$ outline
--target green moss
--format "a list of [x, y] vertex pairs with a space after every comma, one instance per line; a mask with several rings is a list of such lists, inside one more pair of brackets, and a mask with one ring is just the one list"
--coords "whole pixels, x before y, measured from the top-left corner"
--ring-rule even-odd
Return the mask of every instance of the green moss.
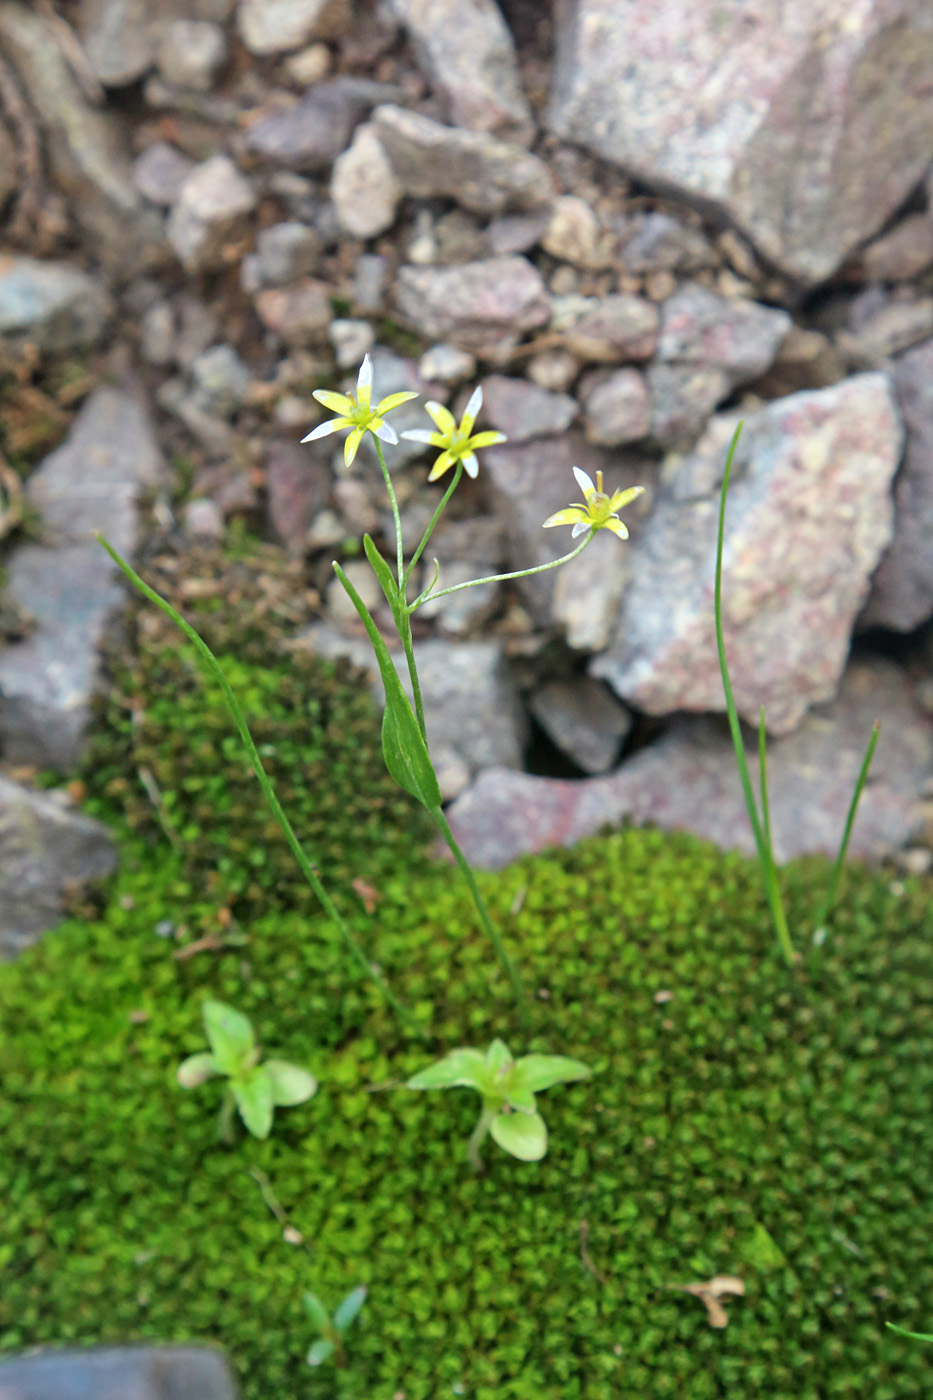
[[[527, 1039], [514, 1027], [507, 989], [448, 870], [385, 877], [376, 914], [358, 919], [360, 937], [431, 1030], [424, 1043], [403, 1039], [373, 986], [352, 980], [334, 931], [318, 918], [280, 912], [253, 921], [247, 946], [179, 961], [157, 928], [188, 918], [204, 897], [175, 853], [132, 852], [104, 920], [70, 924], [0, 974], [3, 1092], [0, 1098], [0, 1347], [152, 1337], [217, 1339], [230, 1350], [249, 1400], [323, 1400], [335, 1393], [333, 1376], [307, 1370], [303, 1289], [334, 1299], [360, 1281], [370, 1289], [362, 1324], [353, 1336], [347, 1394], [377, 1400], [470, 1396], [482, 1400], [608, 1400], [616, 1396], [767, 1400], [906, 1400], [931, 1394], [928, 1354], [883, 1329], [887, 1317], [919, 1330], [930, 1323], [933, 985], [928, 888], [908, 883], [902, 894], [859, 870], [850, 875], [819, 988], [778, 962], [755, 867], [687, 838], [627, 830], [483, 879], [483, 886], [536, 995]], [[595, 1068], [592, 1081], [549, 1091], [543, 1103], [552, 1143], [544, 1162], [524, 1165], [490, 1149], [484, 1178], [465, 1167], [465, 1145], [478, 1105], [469, 1091], [427, 1095], [390, 1087], [457, 1042], [483, 1044], [497, 1031], [512, 1045], [577, 1055]], [[278, 1115], [272, 1139], [223, 1149], [213, 1139], [218, 1086], [185, 1095], [172, 1080], [178, 1060], [201, 1046], [200, 1000], [209, 993], [244, 1009], [267, 1044], [321, 1077], [316, 1098]], [[667, 1287], [717, 1273], [742, 1275], [748, 1296], [728, 1302], [729, 1328], [714, 1332], [699, 1301]], [[804, 928], [824, 886], [825, 869], [802, 866], [788, 874], [791, 923]], [[263, 1170], [306, 1245], [289, 1246], [249, 1171]]]

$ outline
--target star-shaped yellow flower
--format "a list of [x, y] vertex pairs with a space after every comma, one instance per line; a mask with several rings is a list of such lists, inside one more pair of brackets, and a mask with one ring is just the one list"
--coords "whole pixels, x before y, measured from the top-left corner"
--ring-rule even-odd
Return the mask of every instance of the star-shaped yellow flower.
[[439, 430], [433, 433], [426, 430], [412, 430], [401, 434], [406, 439], [422, 443], [442, 449], [431, 470], [428, 480], [433, 482], [460, 460], [469, 477], [476, 478], [478, 471], [478, 461], [475, 450], [507, 441], [505, 434], [493, 431], [487, 431], [471, 436], [473, 427], [482, 405], [482, 389], [480, 385], [472, 394], [459, 425], [445, 405], [430, 400], [424, 405]]
[[345, 462], [347, 466], [352, 464], [364, 435], [368, 430], [392, 446], [398, 443], [398, 437], [394, 429], [383, 421], [385, 415], [402, 404], [418, 396], [416, 392], [406, 391], [390, 395], [382, 400], [373, 408], [371, 404], [373, 372], [371, 358], [366, 354], [359, 372], [356, 389], [345, 395], [326, 390], [314, 390], [312, 396], [330, 410], [340, 416], [321, 424], [303, 439], [303, 443], [322, 438], [342, 429], [352, 429], [345, 443]]
[[595, 486], [588, 474], [574, 465], [573, 470], [576, 479], [585, 496], [586, 505], [572, 505], [550, 516], [544, 523], [544, 528], [568, 524], [573, 525], [572, 536], [576, 537], [590, 530], [610, 529], [621, 539], [628, 538], [629, 533], [625, 525], [618, 517], [617, 512], [645, 491], [645, 487], [639, 486], [617, 491], [610, 496], [603, 492], [602, 471], [597, 471], [597, 480]]

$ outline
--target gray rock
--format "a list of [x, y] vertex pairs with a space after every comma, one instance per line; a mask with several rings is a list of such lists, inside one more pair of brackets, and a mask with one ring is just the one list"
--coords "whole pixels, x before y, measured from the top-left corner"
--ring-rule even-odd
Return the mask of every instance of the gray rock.
[[903, 463], [895, 481], [894, 496], [895, 519], [893, 539], [874, 576], [870, 596], [860, 623], [888, 627], [903, 632], [911, 631], [933, 615], [933, 340], [900, 357], [893, 367], [895, 389], [908, 432]]
[[[162, 221], [157, 212], [147, 206], [133, 184], [124, 139], [124, 129], [116, 115], [96, 108], [87, 98], [64, 51], [52, 21], [29, 6], [6, 0], [0, 6], [0, 48], [14, 65], [42, 131], [46, 167], [58, 190], [67, 197], [75, 222], [92, 243], [96, 258], [120, 277], [133, 275], [146, 267], [165, 260], [167, 249]], [[119, 8], [133, 0], [108, 0]]]
[[787, 312], [746, 301], [731, 301], [716, 295], [697, 282], [686, 283], [662, 305], [657, 357], [661, 362], [721, 369], [727, 374], [730, 388], [758, 377], [769, 368], [793, 322]]
[[647, 436], [649, 428], [649, 395], [644, 376], [632, 367], [613, 372], [596, 384], [585, 396], [585, 430], [588, 441], [607, 446], [616, 446], [638, 441]]
[[300, 48], [313, 40], [334, 40], [345, 34], [351, 21], [350, 0], [239, 0], [237, 23], [240, 36], [249, 51], [258, 56], [286, 53]]
[[177, 88], [205, 92], [211, 89], [228, 58], [228, 45], [223, 28], [207, 21], [192, 19], [178, 19], [166, 24], [160, 34], [156, 57], [159, 72], [164, 81]]
[[[470, 862], [486, 869], [501, 868], [521, 855], [555, 845], [572, 845], [607, 824], [624, 820], [692, 831], [724, 848], [755, 852], [728, 731], [723, 721], [681, 720], [661, 741], [642, 750], [610, 777], [562, 781], [498, 769], [486, 770], [447, 813], [455, 834]], [[774, 850], [779, 862], [814, 852], [835, 855], [873, 722], [881, 721], [881, 734], [869, 782], [863, 794], [849, 849], [855, 859], [879, 859], [899, 849], [921, 825], [920, 795], [933, 767], [933, 722], [920, 711], [901, 670], [887, 662], [854, 663], [845, 674], [836, 702], [809, 715], [796, 733], [768, 744], [768, 782]], [[754, 791], [758, 791], [757, 752], [747, 754]]]
[[80, 11], [80, 31], [84, 47], [96, 77], [106, 86], [122, 87], [144, 76], [154, 62], [164, 25], [176, 20], [206, 21], [221, 24], [229, 18], [235, 0], [83, 0]]
[[526, 253], [533, 249], [539, 242], [548, 222], [548, 214], [545, 210], [534, 213], [505, 215], [495, 219], [487, 226], [485, 234], [488, 253], [494, 256]]
[[131, 556], [138, 542], [140, 494], [159, 480], [165, 468], [147, 415], [133, 394], [104, 387], [87, 401], [64, 444], [49, 455], [28, 481], [27, 498], [40, 517], [49, 544], [24, 545], [12, 553], [7, 567], [6, 593], [13, 605], [28, 615], [33, 625], [28, 637], [0, 651], [0, 735], [6, 760], [67, 771], [77, 763], [90, 714], [90, 702], [99, 677], [99, 647], [124, 597], [113, 565], [99, 544], [87, 542], [99, 530], [124, 557]]
[[529, 701], [531, 713], [554, 743], [587, 774], [603, 774], [615, 764], [622, 741], [631, 730], [632, 718], [607, 687], [584, 675], [567, 681], [557, 680], [549, 682], [534, 692]]
[[197, 165], [183, 183], [168, 222], [168, 237], [185, 269], [193, 273], [209, 270], [219, 262], [224, 245], [243, 229], [246, 217], [255, 207], [256, 197], [253, 187], [226, 155], [218, 154]]
[[862, 273], [866, 281], [900, 281], [916, 277], [933, 265], [933, 217], [928, 213], [908, 215], [890, 231], [864, 248], [860, 261]]
[[219, 344], [206, 349], [192, 363], [191, 372], [204, 403], [205, 410], [223, 417], [229, 417], [246, 402], [253, 379], [251, 372], [233, 347], [227, 344]]
[[[440, 588], [496, 574], [502, 570], [505, 544], [502, 528], [497, 518], [479, 516], [456, 522], [442, 523], [433, 536], [427, 553], [429, 557], [422, 574], [421, 587], [428, 587], [434, 576], [433, 558], [440, 562]], [[488, 582], [427, 603], [418, 611], [423, 618], [436, 618], [442, 633], [460, 637], [484, 622], [497, 606], [503, 585]]]
[[225, 524], [222, 510], [214, 500], [206, 497], [200, 497], [188, 501], [183, 508], [182, 521], [185, 532], [190, 538], [217, 541], [223, 538], [225, 531]]
[[374, 125], [367, 123], [357, 128], [351, 145], [335, 160], [330, 190], [336, 220], [340, 229], [354, 237], [367, 239], [375, 237], [392, 227], [403, 192]]
[[5, 1400], [203, 1400], [237, 1400], [237, 1387], [224, 1354], [218, 1349], [190, 1346], [131, 1345], [119, 1347], [51, 1351], [0, 1361], [0, 1392]]
[[697, 230], [662, 212], [649, 212], [632, 216], [622, 236], [621, 263], [625, 270], [634, 274], [651, 274], [661, 272], [687, 272], [714, 265], [717, 261], [715, 252], [703, 235]]
[[[400, 438], [399, 443], [391, 448], [391, 465], [393, 470], [424, 455], [426, 450], [423, 445], [403, 439], [401, 433], [415, 429], [432, 430], [431, 420], [425, 415], [424, 404], [426, 398], [446, 402], [450, 392], [444, 385], [427, 380], [420, 372], [419, 363], [415, 359], [402, 356], [387, 347], [377, 345], [371, 353], [374, 377], [373, 394], [375, 402], [398, 392], [416, 392], [420, 398], [407, 402], [392, 412], [390, 421]], [[375, 461], [371, 445], [367, 439], [360, 450], [370, 453]]]
[[495, 429], [506, 434], [510, 442], [518, 443], [534, 438], [559, 434], [568, 429], [580, 410], [576, 400], [566, 394], [554, 394], [526, 380], [499, 375], [489, 375], [483, 381], [483, 420]]
[[[62, 920], [65, 894], [69, 889], [93, 879], [103, 878], [117, 867], [116, 843], [104, 825], [69, 810], [55, 793], [38, 793], [0, 777], [0, 960], [13, 957]], [[8, 1377], [9, 1362], [0, 1362], [0, 1397], [33, 1396], [34, 1392], [17, 1390]]]
[[564, 345], [568, 352], [583, 361], [612, 363], [649, 360], [657, 348], [659, 325], [659, 311], [654, 304], [637, 296], [623, 293], [608, 296], [591, 305], [582, 307], [580, 316], [572, 320], [563, 335]]
[[494, 0], [390, 0], [391, 10], [407, 30], [422, 68], [446, 97], [455, 125], [473, 130], [528, 138], [533, 130], [529, 107], [522, 91], [513, 43], [508, 29]]
[[256, 252], [262, 284], [272, 286], [284, 284], [313, 273], [316, 268], [321, 251], [321, 239], [315, 229], [297, 221], [291, 220], [275, 224], [261, 230], [258, 235]]
[[613, 261], [612, 240], [604, 238], [598, 220], [587, 202], [578, 196], [564, 195], [555, 201], [549, 221], [541, 236], [541, 247], [554, 257], [579, 268], [599, 269], [611, 266]]
[[418, 367], [419, 373], [425, 379], [453, 385], [472, 379], [476, 371], [476, 362], [473, 355], [452, 345], [441, 343], [430, 348], [420, 359]]
[[288, 440], [269, 443], [265, 455], [265, 477], [270, 521], [279, 538], [291, 549], [297, 551], [302, 548], [314, 519], [328, 504], [332, 481], [326, 444], [299, 444]]
[[331, 302], [332, 289], [326, 284], [311, 278], [305, 278], [287, 287], [266, 289], [255, 298], [256, 310], [264, 326], [277, 335], [291, 348], [325, 343], [328, 328], [333, 318]]
[[538, 352], [528, 360], [526, 372], [529, 379], [541, 387], [556, 393], [569, 390], [581, 369], [581, 362], [564, 349], [553, 349]]
[[925, 0], [866, 0], [855, 17], [849, 0], [823, 0], [808, 7], [791, 0], [725, 9], [715, 0], [659, 8], [652, 0], [635, 0], [620, 10], [614, 0], [570, 0], [562, 11], [549, 122], [553, 132], [611, 159], [639, 179], [714, 207], [738, 223], [763, 253], [791, 275], [810, 284], [827, 279], [854, 248], [882, 226], [919, 181], [933, 154], [933, 93], [927, 79], [933, 59], [933, 28]]
[[838, 347], [852, 365], [861, 368], [878, 367], [889, 357], [907, 349], [930, 336], [933, 331], [933, 298], [926, 297], [915, 300], [898, 300], [885, 298], [868, 314], [859, 318], [857, 330], [852, 333], [842, 333], [837, 339]]
[[422, 115], [390, 104], [376, 108], [372, 119], [395, 176], [405, 194], [417, 197], [449, 197], [473, 213], [490, 216], [512, 209], [525, 210], [545, 204], [555, 194], [553, 181], [546, 163], [516, 144], [504, 142], [489, 134], [445, 126]]
[[[760, 705], [766, 705], [769, 731], [779, 735], [794, 729], [810, 705], [828, 700], [835, 692], [848, 652], [852, 623], [866, 597], [872, 572], [891, 537], [893, 518], [889, 486], [900, 459], [903, 431], [892, 388], [885, 375], [868, 373], [824, 390], [791, 395], [748, 416], [738, 450], [727, 512], [724, 563], [724, 627], [737, 708], [750, 723], [757, 724]], [[712, 600], [718, 506], [717, 485], [737, 418], [724, 415], [713, 419], [692, 457], [682, 462], [632, 554], [632, 576], [613, 648], [593, 664], [593, 673], [608, 680], [624, 700], [653, 714], [724, 709], [714, 632]]]
[[145, 198], [162, 207], [167, 208], [175, 204], [185, 181], [197, 164], [170, 143], [160, 141], [152, 144], [137, 158], [132, 167], [132, 176], [135, 187]]
[[23, 256], [0, 257], [0, 336], [30, 340], [44, 351], [55, 353], [87, 348], [99, 342], [113, 314], [113, 303], [101, 283], [79, 268], [66, 262], [45, 261]]
[[647, 367], [646, 378], [649, 403], [649, 435], [654, 442], [667, 446], [684, 447], [694, 442], [718, 404], [728, 397], [730, 390], [729, 374], [721, 367], [654, 362]]
[[243, 133], [243, 149], [262, 160], [297, 171], [316, 173], [326, 171], [349, 144], [355, 128], [366, 116], [371, 105], [353, 84], [345, 80], [336, 80], [317, 84], [298, 100], [255, 115]]
[[328, 331], [328, 338], [333, 349], [338, 368], [343, 371], [354, 369], [358, 370], [365, 356], [374, 346], [375, 334], [370, 323], [363, 319], [338, 318], [331, 322]]
[[406, 265], [399, 270], [395, 292], [397, 309], [407, 322], [428, 339], [446, 339], [459, 347], [477, 352], [513, 339], [524, 331], [545, 325], [549, 318], [549, 301], [539, 271], [524, 258], [515, 256], [481, 260], [451, 268], [428, 268]]

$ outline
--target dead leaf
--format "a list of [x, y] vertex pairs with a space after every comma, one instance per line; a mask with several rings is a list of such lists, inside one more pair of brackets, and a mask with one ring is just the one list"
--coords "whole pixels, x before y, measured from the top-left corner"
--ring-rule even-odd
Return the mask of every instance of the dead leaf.
[[372, 915], [383, 895], [360, 877], [356, 877], [352, 882], [352, 888], [362, 902], [367, 915]]
[[673, 1284], [665, 1285], [667, 1289], [683, 1291], [702, 1300], [707, 1309], [709, 1323], [713, 1328], [722, 1329], [728, 1325], [728, 1316], [719, 1299], [724, 1296], [745, 1296], [745, 1286], [742, 1280], [734, 1276], [717, 1275], [704, 1282], [685, 1284]]

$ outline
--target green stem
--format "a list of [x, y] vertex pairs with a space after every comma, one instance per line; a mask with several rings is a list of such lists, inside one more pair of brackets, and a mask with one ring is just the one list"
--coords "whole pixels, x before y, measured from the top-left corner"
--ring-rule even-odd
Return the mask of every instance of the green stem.
[[163, 598], [147, 584], [99, 533], [97, 538], [117, 566], [138, 591], [172, 620], [196, 648], [219, 684], [253, 770], [268, 804], [280, 826], [298, 866], [329, 917], [338, 929], [348, 949], [364, 973], [375, 981], [388, 1001], [403, 1018], [407, 1019], [406, 1011], [382, 978], [375, 971], [343, 919], [322, 882], [317, 868], [304, 851], [280, 803], [257, 750], [242, 710], [222, 668], [210, 649], [191, 625]]
[[432, 600], [452, 594], [463, 589], [489, 583], [502, 582], [530, 576], [558, 567], [577, 557], [588, 546], [596, 531], [591, 528], [580, 544], [569, 553], [557, 559], [541, 565], [522, 570], [480, 578], [452, 586], [434, 593], [429, 589], [424, 591], [408, 608], [409, 613], [414, 611], [430, 598]]
[[858, 807], [880, 734], [880, 723], [876, 721], [873, 726], [872, 731], [848, 811], [841, 842], [832, 873], [829, 890], [820, 911], [816, 926], [817, 930], [823, 929], [836, 899], [853, 826]]
[[233, 1126], [236, 1100], [228, 1084], [224, 1089], [224, 1094], [218, 1117], [218, 1139], [228, 1146], [233, 1144]]
[[415, 660], [409, 612], [404, 606], [396, 618], [397, 630], [405, 652], [412, 686], [416, 718], [423, 738], [427, 746], [427, 735], [422, 693]]
[[526, 1021], [525, 996], [521, 981], [498, 932], [494, 926], [472, 870], [453, 834], [443, 810], [439, 807], [431, 811], [431, 815], [442, 834], [468, 886], [482, 926], [494, 946], [500, 961], [510, 980], [523, 1025]]
[[714, 614], [718, 656], [731, 735], [747, 810], [754, 837], [766, 895], [772, 915], [779, 944], [788, 965], [794, 965], [795, 957], [783, 909], [772, 849], [766, 838], [759, 818], [746, 759], [742, 734], [727, 664], [722, 619], [722, 569], [726, 498], [735, 453], [743, 425], [740, 421], [733, 436], [727, 456], [721, 494], [717, 542], [714, 601]]
[[406, 570], [401, 585], [402, 598], [404, 603], [405, 594], [410, 577], [431, 537], [440, 517], [461, 479], [463, 468], [462, 461], [458, 460], [453, 478], [434, 513], [425, 533]]
[[487, 1106], [485, 1102], [479, 1119], [469, 1140], [468, 1149], [468, 1158], [471, 1165], [477, 1173], [483, 1173], [484, 1165], [479, 1154], [479, 1150], [489, 1131], [495, 1111]]
[[396, 533], [398, 578], [400, 591], [403, 587], [404, 567], [403, 542], [400, 514], [397, 499], [385, 459], [380, 439], [375, 434], [371, 433], [391, 504]]

